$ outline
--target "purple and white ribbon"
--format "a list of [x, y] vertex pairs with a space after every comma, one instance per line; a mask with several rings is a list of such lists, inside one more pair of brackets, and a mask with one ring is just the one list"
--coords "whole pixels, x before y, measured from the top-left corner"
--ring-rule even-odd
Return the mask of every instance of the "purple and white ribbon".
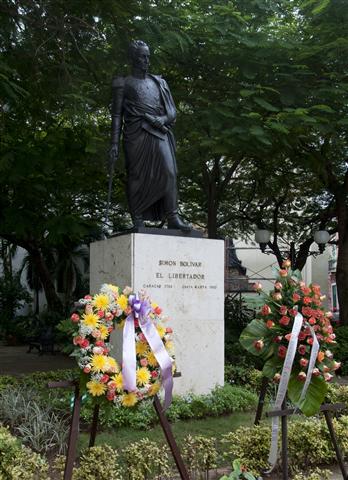
[[140, 300], [137, 295], [129, 295], [129, 303], [132, 309], [132, 313], [126, 318], [123, 334], [123, 356], [122, 361], [123, 367], [122, 371], [124, 388], [129, 391], [136, 391], [136, 358], [135, 329], [134, 320], [138, 319], [139, 325], [161, 369], [162, 382], [165, 393], [164, 404], [163, 409], [168, 408], [172, 400], [173, 381], [172, 370], [172, 362], [170, 356], [165, 348], [161, 338], [154, 325], [149, 315], [151, 311], [151, 306], [147, 300]]

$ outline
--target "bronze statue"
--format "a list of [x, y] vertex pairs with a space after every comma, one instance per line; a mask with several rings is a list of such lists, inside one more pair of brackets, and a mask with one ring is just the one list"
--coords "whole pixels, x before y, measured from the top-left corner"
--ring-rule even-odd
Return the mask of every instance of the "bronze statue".
[[132, 71], [131, 75], [124, 77], [114, 77], [112, 84], [113, 93], [112, 112], [112, 143], [110, 153], [110, 168], [113, 169], [119, 153], [121, 130], [123, 134], [123, 146], [125, 154], [125, 163], [127, 174], [127, 197], [134, 227], [144, 227], [144, 220], [157, 221], [167, 221], [168, 228], [190, 231], [192, 227], [182, 220], [178, 214], [177, 205], [177, 171], [175, 155], [175, 141], [172, 129], [176, 116], [176, 111], [173, 99], [166, 81], [159, 76], [148, 73], [150, 53], [149, 48], [143, 41], [132, 41], [129, 48]]

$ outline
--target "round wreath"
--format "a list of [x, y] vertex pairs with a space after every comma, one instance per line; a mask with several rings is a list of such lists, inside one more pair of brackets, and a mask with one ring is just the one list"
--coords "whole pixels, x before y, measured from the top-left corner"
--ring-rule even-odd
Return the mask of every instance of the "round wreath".
[[[143, 291], [137, 296], [133, 293], [131, 288], [127, 287], [121, 291], [119, 287], [109, 284], [103, 284], [99, 293], [93, 296], [87, 295], [79, 301], [80, 311], [73, 313], [70, 318], [77, 326], [73, 338], [75, 348], [73, 353], [81, 370], [81, 384], [86, 393], [99, 401], [104, 399], [109, 402], [127, 407], [135, 406], [140, 400], [156, 395], [160, 389], [163, 375], [155, 353], [151, 349], [146, 337], [141, 329], [139, 313], [139, 306], [146, 305], [146, 318], [154, 327], [171, 361], [171, 370], [175, 371], [175, 360], [172, 336], [173, 330], [165, 326], [161, 308], [150, 300]], [[136, 388], [131, 391], [125, 389], [123, 370], [117, 362], [110, 354], [111, 346], [108, 341], [111, 333], [115, 328], [124, 329], [126, 322], [130, 317], [134, 323], [134, 334], [136, 362], [135, 367]]]
[[[296, 342], [296, 353], [292, 364], [291, 373], [288, 385], [288, 393], [291, 400], [300, 407], [303, 413], [311, 415], [317, 412], [327, 393], [327, 383], [333, 379], [334, 372], [342, 365], [335, 361], [330, 348], [336, 343], [332, 325], [330, 321], [332, 313], [324, 310], [322, 303], [323, 297], [318, 284], [307, 285], [302, 281], [300, 272], [291, 270], [291, 262], [287, 259], [278, 273], [274, 288], [269, 294], [263, 293], [261, 283], [255, 284], [255, 289], [263, 296], [264, 304], [254, 319], [244, 330], [241, 335], [240, 342], [249, 352], [261, 357], [264, 361], [263, 374], [278, 384], [281, 379], [282, 369], [286, 357], [294, 327], [296, 317], [299, 312], [303, 317]], [[305, 397], [301, 393], [306, 382], [308, 386]]]

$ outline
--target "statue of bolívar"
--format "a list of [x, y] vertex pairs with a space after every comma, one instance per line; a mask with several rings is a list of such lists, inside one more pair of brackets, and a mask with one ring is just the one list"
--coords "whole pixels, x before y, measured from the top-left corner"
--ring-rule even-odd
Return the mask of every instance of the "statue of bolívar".
[[123, 135], [123, 144], [127, 177], [127, 197], [132, 220], [135, 227], [144, 227], [144, 220], [157, 221], [167, 221], [168, 228], [190, 231], [192, 227], [182, 220], [178, 214], [177, 207], [177, 170], [175, 154], [175, 141], [172, 129], [176, 116], [176, 111], [173, 99], [166, 81], [159, 76], [148, 73], [150, 55], [149, 48], [143, 41], [137, 40], [130, 43], [129, 52], [132, 68], [131, 75], [124, 77], [114, 77], [112, 84], [113, 93], [112, 110], [112, 137], [110, 153], [110, 167], [113, 168], [119, 153], [121, 130]]

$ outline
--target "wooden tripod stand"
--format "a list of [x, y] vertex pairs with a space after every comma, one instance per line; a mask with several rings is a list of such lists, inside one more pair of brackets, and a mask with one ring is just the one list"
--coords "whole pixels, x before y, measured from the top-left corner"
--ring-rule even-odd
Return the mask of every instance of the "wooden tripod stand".
[[[82, 398], [78, 381], [60, 381], [58, 382], [50, 382], [48, 385], [49, 388], [74, 388], [74, 401], [69, 433], [68, 446], [65, 465], [64, 476], [64, 480], [71, 480], [76, 456], [77, 441], [79, 432], [80, 411]], [[153, 403], [167, 442], [172, 454], [182, 480], [190, 480], [178, 446], [176, 442], [169, 422], [162, 408], [159, 398], [155, 394]], [[89, 447], [94, 446], [96, 437], [99, 417], [99, 405], [95, 405], [94, 410], [90, 433]], [[173, 376], [180, 376], [179, 373]]]
[[[332, 420], [332, 413], [337, 412], [346, 408], [345, 403], [337, 403], [335, 404], [322, 404], [320, 410], [324, 415], [329, 432], [331, 440], [342, 475], [343, 480], [348, 480], [348, 475], [341, 450], [338, 444]], [[285, 399], [280, 410], [273, 411], [265, 413], [267, 417], [281, 416], [281, 442], [282, 446], [281, 450], [282, 454], [282, 480], [288, 480], [288, 440], [287, 417], [295, 413], [295, 409], [290, 409], [286, 408], [286, 399]], [[269, 383], [268, 378], [263, 377], [257, 410], [254, 422], [255, 425], [258, 425], [261, 419], [266, 395]]]

